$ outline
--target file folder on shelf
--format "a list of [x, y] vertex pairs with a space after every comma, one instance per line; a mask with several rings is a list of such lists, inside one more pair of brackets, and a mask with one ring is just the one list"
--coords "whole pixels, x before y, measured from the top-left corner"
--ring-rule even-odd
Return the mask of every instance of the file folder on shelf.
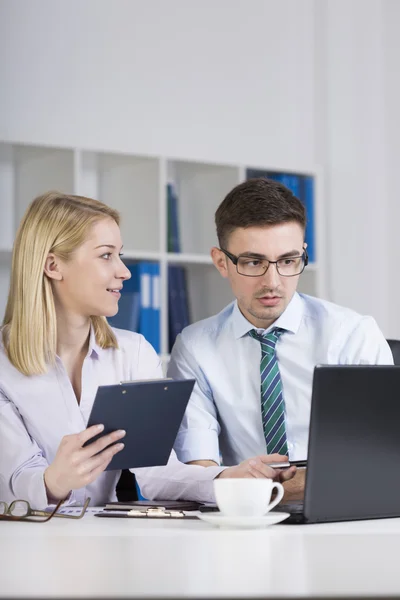
[[119, 309], [116, 315], [108, 319], [111, 326], [123, 329], [134, 331], [142, 334], [158, 353], [160, 352], [160, 270], [159, 263], [142, 261], [127, 266], [131, 272], [131, 278], [125, 281], [119, 302]]
[[314, 215], [314, 178], [310, 175], [270, 171], [248, 168], [246, 171], [246, 179], [261, 177], [265, 177], [281, 183], [287, 187], [305, 206], [307, 222], [306, 221], [305, 239], [310, 263], [316, 262]]
[[125, 281], [121, 292], [121, 296], [118, 303], [118, 313], [112, 317], [108, 318], [110, 325], [117, 328], [126, 329], [133, 331], [138, 331], [139, 325], [140, 301], [140, 283], [138, 273], [138, 264], [132, 264], [127, 266], [131, 273], [131, 278]]
[[151, 332], [149, 341], [153, 346], [157, 353], [161, 352], [160, 335], [160, 322], [161, 300], [160, 275], [160, 267], [159, 263], [150, 263], [151, 281], [151, 312], [150, 316], [151, 324], [150, 328]]
[[167, 201], [168, 223], [168, 233], [167, 238], [168, 248], [168, 252], [177, 253], [181, 252], [180, 241], [179, 221], [178, 198], [174, 184], [171, 182], [167, 184]]
[[190, 324], [186, 275], [184, 267], [177, 265], [169, 265], [168, 270], [168, 302], [169, 324], [169, 350], [171, 350], [177, 336], [183, 329]]

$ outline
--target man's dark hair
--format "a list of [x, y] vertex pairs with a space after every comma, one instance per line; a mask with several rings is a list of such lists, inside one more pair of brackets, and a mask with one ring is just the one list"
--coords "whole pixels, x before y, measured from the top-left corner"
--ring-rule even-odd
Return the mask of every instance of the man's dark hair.
[[215, 221], [220, 247], [225, 248], [230, 234], [237, 228], [244, 228], [254, 226], [274, 225], [289, 222], [298, 222], [304, 231], [306, 224], [306, 214], [304, 205], [291, 191], [282, 184], [273, 180], [262, 177], [250, 179], [238, 185], [229, 192], [218, 208], [215, 214]]

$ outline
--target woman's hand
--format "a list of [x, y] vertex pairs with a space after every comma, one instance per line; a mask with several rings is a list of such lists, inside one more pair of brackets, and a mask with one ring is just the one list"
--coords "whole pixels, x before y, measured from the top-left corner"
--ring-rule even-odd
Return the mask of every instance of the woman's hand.
[[[76, 434], [67, 435], [63, 437], [59, 446], [54, 460], [44, 472], [44, 479], [49, 499], [58, 501], [67, 497], [71, 490], [78, 489], [92, 483], [105, 469], [115, 454], [121, 451], [124, 447], [123, 443], [114, 444], [116, 441], [124, 437], [126, 432], [122, 430], [118, 430], [103, 436], [83, 448], [83, 444], [104, 430], [104, 425], [94, 425]], [[106, 447], [113, 444], [110, 448]]]

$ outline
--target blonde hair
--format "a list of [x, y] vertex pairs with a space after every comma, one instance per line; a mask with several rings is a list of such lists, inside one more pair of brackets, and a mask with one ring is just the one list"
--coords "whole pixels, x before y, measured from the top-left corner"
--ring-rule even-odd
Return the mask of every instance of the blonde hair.
[[[13, 248], [9, 294], [3, 324], [2, 334], [5, 350], [10, 361], [16, 369], [27, 376], [45, 373], [50, 365], [55, 365], [57, 338], [56, 312], [52, 286], [44, 271], [47, 256], [52, 253], [67, 262], [74, 252], [86, 239], [92, 226], [99, 220], [111, 218], [119, 225], [120, 217], [118, 212], [99, 201], [81, 196], [63, 194], [58, 192], [49, 192], [34, 199], [29, 206], [19, 226]], [[92, 315], [91, 319], [97, 343], [103, 348], [118, 347], [116, 338], [105, 317]]]

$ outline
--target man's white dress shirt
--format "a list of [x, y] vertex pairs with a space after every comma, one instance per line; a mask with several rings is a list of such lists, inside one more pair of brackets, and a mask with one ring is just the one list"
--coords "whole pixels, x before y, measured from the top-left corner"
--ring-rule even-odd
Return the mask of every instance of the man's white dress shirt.
[[[233, 302], [217, 315], [189, 326], [178, 337], [172, 352], [167, 375], [174, 378], [195, 378], [197, 381], [174, 447], [181, 462], [210, 459], [228, 466], [234, 465], [248, 458], [267, 453], [261, 416], [260, 371], [261, 347], [259, 341], [247, 334], [254, 327], [239, 310], [237, 302]], [[283, 388], [289, 456], [291, 460], [306, 459], [307, 453], [309, 420], [314, 366], [318, 364], [393, 364], [393, 358], [386, 340], [372, 317], [362, 316], [351, 310], [310, 296], [295, 293], [284, 313], [266, 330], [256, 330], [265, 334], [276, 326], [286, 330], [277, 341], [276, 350]]]

